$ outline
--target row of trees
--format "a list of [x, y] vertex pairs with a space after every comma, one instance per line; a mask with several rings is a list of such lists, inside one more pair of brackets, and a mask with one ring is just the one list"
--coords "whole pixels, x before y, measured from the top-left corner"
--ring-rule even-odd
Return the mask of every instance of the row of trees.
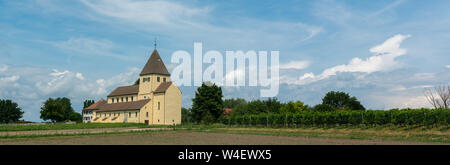
[[247, 101], [241, 98], [233, 99], [235, 98], [223, 100], [222, 89], [216, 85], [207, 82], [202, 84], [196, 91], [193, 101], [193, 105], [191, 109], [182, 108], [182, 118], [183, 122], [210, 123], [218, 122], [224, 114], [224, 108], [232, 108], [230, 116], [254, 115], [259, 114], [297, 114], [303, 112], [321, 112], [344, 111], [351, 110], [364, 111], [365, 109], [363, 105], [358, 101], [356, 97], [351, 97], [348, 93], [332, 91], [326, 94], [322, 101], [322, 103], [312, 107], [307, 105], [303, 102], [299, 101], [291, 101], [286, 103], [282, 103], [276, 98], [270, 98], [266, 100], [259, 100]]
[[258, 114], [262, 113], [293, 114], [309, 111], [314, 111], [323, 112], [334, 111], [357, 110], [365, 110], [364, 106], [355, 98], [357, 97], [351, 97], [348, 93], [331, 91], [327, 93], [323, 99], [321, 104], [316, 105], [312, 107], [300, 101], [290, 101], [286, 103], [282, 103], [275, 98], [270, 98], [266, 100], [255, 100], [247, 102], [246, 100], [240, 98], [236, 99], [228, 99], [224, 100], [224, 107], [233, 109], [231, 115], [239, 115]]
[[423, 126], [444, 125], [448, 125], [450, 122], [450, 109], [404, 109], [402, 110], [394, 109], [385, 111], [378, 110], [358, 111], [339, 111], [321, 112], [311, 111], [295, 114], [263, 114], [230, 116], [229, 118], [221, 118], [221, 123], [229, 125], [256, 125], [272, 127], [287, 126], [295, 126], [304, 125], [308, 126], [317, 125], [321, 126], [334, 125], [338, 124], [343, 125], [349, 124], [356, 125], [383, 125], [387, 124], [400, 125], [419, 125]]
[[[44, 120], [49, 120], [53, 122], [58, 122], [71, 121], [82, 122], [82, 114], [75, 112], [71, 105], [70, 99], [64, 97], [62, 98], [50, 98], [46, 100], [41, 108], [40, 113], [40, 118]], [[16, 103], [11, 100], [0, 100], [0, 123], [14, 123], [18, 122], [20, 118], [22, 118], [24, 113], [17, 103]], [[85, 108], [93, 104], [94, 104], [94, 100], [85, 100], [84, 103], [83, 108]]]

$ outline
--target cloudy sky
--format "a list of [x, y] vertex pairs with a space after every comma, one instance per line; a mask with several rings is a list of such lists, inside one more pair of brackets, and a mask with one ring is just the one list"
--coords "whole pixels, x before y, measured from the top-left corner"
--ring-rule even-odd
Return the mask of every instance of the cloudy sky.
[[[345, 91], [356, 97], [369, 109], [381, 109], [429, 106], [423, 96], [423, 89], [437, 84], [450, 82], [450, 1], [444, 0], [417, 1], [409, 0], [394, 0], [364, 1], [358, 0], [340, 1], [326, 0], [304, 1], [265, 1], [261, 0], [249, 1], [235, 0], [220, 2], [211, 0], [201, 1], [87, 0], [72, 1], [52, 0], [28, 0], [18, 1], [0, 0], [0, 99], [13, 99], [25, 111], [24, 120], [40, 121], [38, 113], [43, 102], [50, 97], [71, 97], [74, 109], [80, 113], [84, 99], [102, 99], [117, 86], [133, 84], [152, 50], [155, 37], [158, 41], [158, 49], [170, 72], [176, 65], [170, 63], [172, 53], [179, 49], [193, 52], [193, 42], [203, 42], [203, 51], [212, 50], [224, 51], [229, 50], [280, 50], [280, 91], [278, 97], [281, 101], [300, 100], [312, 105], [318, 104], [325, 93], [331, 90]], [[259, 99], [259, 90], [250, 87], [236, 88], [224, 88], [225, 98], [240, 97], [250, 99]], [[183, 106], [190, 107], [195, 87], [181, 87], [183, 94]]]

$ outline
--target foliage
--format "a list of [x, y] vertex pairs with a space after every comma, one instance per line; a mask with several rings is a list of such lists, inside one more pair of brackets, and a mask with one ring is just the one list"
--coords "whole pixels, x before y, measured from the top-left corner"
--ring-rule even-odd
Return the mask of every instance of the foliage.
[[287, 103], [282, 105], [279, 111], [282, 114], [293, 114], [302, 112], [307, 110], [308, 106], [303, 103], [304, 102], [299, 101], [293, 102], [291, 101]]
[[335, 111], [336, 109], [335, 107], [325, 104], [319, 104], [315, 106], [314, 106], [313, 110], [319, 112]]
[[356, 98], [357, 97], [350, 97], [349, 94], [343, 92], [339, 92], [331, 91], [332, 92], [328, 92], [322, 100], [322, 104], [331, 106], [335, 108], [336, 109], [357, 110], [365, 110], [365, 109], [361, 104]]
[[182, 123], [188, 123], [192, 122], [192, 114], [191, 109], [189, 109], [182, 107], [181, 109]]
[[[198, 123], [205, 122], [215, 122], [223, 113], [223, 102], [222, 97], [223, 97], [221, 88], [214, 84], [209, 84], [209, 82], [205, 83], [203, 83], [197, 90], [195, 94], [195, 98], [193, 99], [192, 114], [192, 120]], [[203, 121], [203, 120], [207, 120], [208, 121]]]
[[74, 121], [78, 123], [81, 123], [82, 121], [82, 115], [80, 113], [74, 112], [69, 115], [69, 119], [70, 121]]
[[223, 123], [232, 125], [237, 124], [241, 125], [244, 124], [265, 125], [267, 124], [273, 126], [289, 124], [288, 125], [294, 124], [299, 125], [323, 125], [344, 124], [361, 125], [359, 124], [372, 125], [383, 125], [387, 124], [400, 125], [421, 125], [425, 126], [442, 125], [448, 125], [450, 122], [450, 109], [427, 109], [423, 108], [421, 109], [404, 109], [400, 110], [396, 109], [390, 110], [374, 110], [362, 111], [356, 110], [350, 111], [302, 111], [301, 113], [289, 114], [267, 114], [245, 115], [240, 115], [230, 116], [230, 120], [224, 120]]
[[95, 103], [95, 101], [93, 100], [85, 100], [83, 105], [83, 109], [86, 108]]
[[0, 100], [0, 123], [9, 123], [16, 122], [21, 118], [22, 118], [24, 112], [19, 108], [17, 103], [16, 103], [11, 100]]
[[50, 98], [46, 101], [45, 101], [43, 106], [41, 108], [40, 114], [41, 112], [40, 118], [44, 120], [50, 120], [53, 122], [61, 122], [69, 120], [72, 114], [75, 113], [71, 105], [70, 99], [63, 97], [64, 98], [59, 98], [53, 99], [55, 98]]
[[140, 83], [140, 78], [138, 78], [134, 83], [133, 85], [139, 85]]
[[224, 99], [223, 103], [223, 107], [225, 108], [229, 108], [233, 109], [240, 104], [245, 104], [248, 102], [244, 99], [240, 98], [235, 99], [233, 98], [231, 99]]
[[282, 106], [282, 105], [279, 100], [278, 101], [276, 97], [272, 98], [268, 98], [268, 99], [263, 101], [263, 102], [265, 105], [267, 109], [267, 112], [270, 113], [279, 113], [280, 109]]

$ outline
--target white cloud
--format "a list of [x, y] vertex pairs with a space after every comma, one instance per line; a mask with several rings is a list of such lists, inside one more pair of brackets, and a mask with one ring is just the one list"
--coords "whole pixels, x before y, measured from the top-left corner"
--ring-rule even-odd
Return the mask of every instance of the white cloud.
[[13, 75], [15, 76], [5, 77], [0, 78], [0, 82], [7, 83], [9, 83], [17, 81], [20, 77], [21, 76], [19, 76]]
[[84, 80], [85, 79], [82, 74], [83, 73], [76, 73], [76, 78], [81, 79], [79, 80]]
[[285, 81], [285, 83], [292, 84], [297, 84], [302, 85], [318, 81], [329, 78], [331, 76], [333, 76], [340, 72], [357, 72], [369, 74], [375, 72], [384, 71], [388, 71], [396, 68], [400, 65], [395, 59], [400, 56], [405, 55], [407, 50], [400, 48], [400, 44], [406, 39], [410, 37], [410, 35], [397, 35], [390, 38], [380, 45], [378, 45], [370, 49], [370, 52], [374, 53], [374, 55], [364, 60], [360, 58], [354, 58], [347, 64], [340, 65], [326, 69], [319, 75], [314, 75], [314, 73], [307, 73], [302, 76], [300, 76], [298, 80], [292, 80]]
[[450, 69], [450, 65], [446, 65], [446, 68]]
[[2, 65], [0, 68], [0, 72], [4, 72], [8, 70], [8, 65]]
[[310, 63], [309, 61], [291, 61], [291, 62], [284, 64], [282, 64], [280, 65], [280, 69], [297, 69], [299, 70], [304, 69], [308, 67], [309, 67]]
[[77, 55], [88, 56], [101, 56], [112, 57], [123, 60], [136, 60], [132, 57], [123, 55], [115, 53], [115, 50], [118, 46], [111, 41], [110, 40], [102, 39], [98, 39], [83, 37], [79, 37], [77, 38], [71, 38], [65, 41], [53, 42], [48, 42], [44, 41], [42, 42], [48, 43], [60, 49], [68, 51], [73, 52]]
[[125, 20], [132, 22], [148, 24], [160, 24], [164, 25], [185, 24], [190, 24], [192, 20], [207, 15], [211, 8], [202, 8], [190, 7], [186, 6], [176, 3], [167, 1], [163, 1], [121, 0], [102, 0], [96, 1], [86, 0], [82, 0], [81, 2], [96, 12], [109, 17]]

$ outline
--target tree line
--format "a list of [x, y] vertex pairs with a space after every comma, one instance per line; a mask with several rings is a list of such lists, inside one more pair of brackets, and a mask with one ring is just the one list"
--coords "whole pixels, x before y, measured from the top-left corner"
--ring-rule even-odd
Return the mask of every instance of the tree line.
[[[40, 118], [45, 121], [49, 120], [52, 122], [60, 122], [69, 121], [82, 122], [82, 114], [75, 112], [72, 106], [70, 99], [63, 97], [62, 98], [58, 97], [59, 98], [50, 98], [46, 100], [41, 108], [40, 113]], [[0, 100], [0, 123], [18, 123], [23, 116], [24, 112], [17, 104], [11, 100]], [[83, 109], [93, 104], [94, 104], [94, 100], [85, 100], [83, 104]]]
[[296, 114], [304, 112], [320, 112], [343, 111], [365, 111], [365, 107], [358, 101], [356, 97], [352, 97], [348, 93], [331, 91], [326, 94], [322, 99], [322, 103], [314, 106], [310, 106], [301, 101], [291, 101], [284, 103], [280, 102], [277, 98], [269, 98], [266, 100], [254, 100], [250, 101], [240, 98], [223, 99], [222, 90], [221, 88], [214, 84], [208, 83], [203, 83], [197, 90], [193, 99], [192, 98], [193, 103], [192, 108], [188, 109], [186, 108], [182, 108], [182, 118], [183, 122], [210, 123], [218, 122], [227, 117], [224, 113], [224, 109], [227, 108], [233, 109], [229, 115], [230, 117], [246, 115], [269, 114]]

